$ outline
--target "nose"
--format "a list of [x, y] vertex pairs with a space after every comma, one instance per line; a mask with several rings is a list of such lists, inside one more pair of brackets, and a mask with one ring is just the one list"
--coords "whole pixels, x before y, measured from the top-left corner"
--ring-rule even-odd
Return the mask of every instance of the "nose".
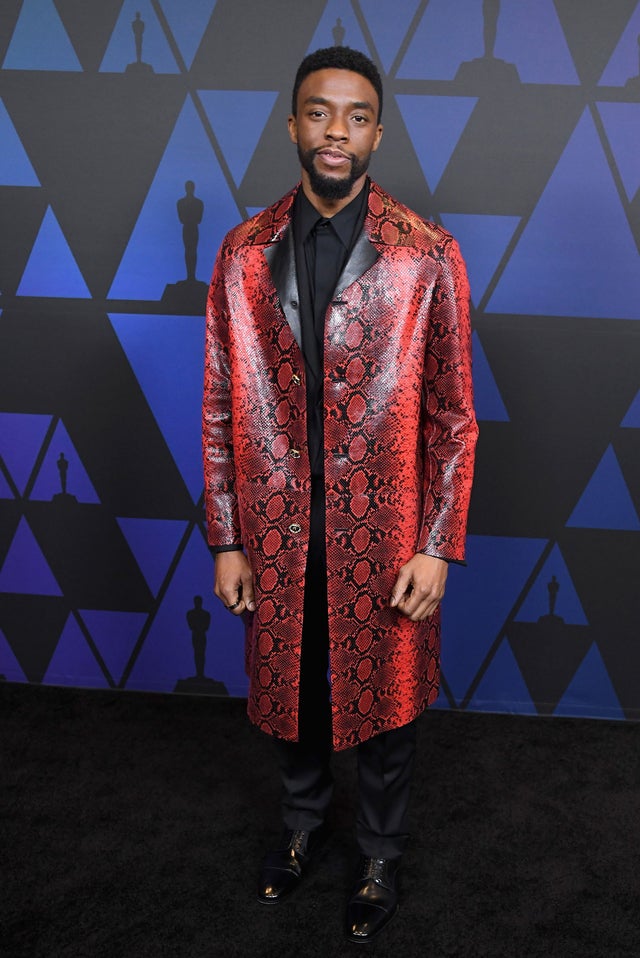
[[345, 120], [338, 116], [333, 116], [325, 131], [327, 139], [328, 138], [335, 141], [348, 139], [348, 127]]

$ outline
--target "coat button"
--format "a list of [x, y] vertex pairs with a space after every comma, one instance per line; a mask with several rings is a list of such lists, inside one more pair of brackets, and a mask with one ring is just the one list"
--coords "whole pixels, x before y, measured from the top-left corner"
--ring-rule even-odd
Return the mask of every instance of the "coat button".
[[300, 525], [296, 523], [292, 523], [289, 527], [289, 532], [293, 534], [299, 534], [301, 531], [301, 527]]
[[290, 449], [289, 453], [292, 458], [296, 459], [300, 458], [301, 454], [300, 450], [293, 448], [291, 449]]
[[294, 299], [290, 301], [290, 304], [293, 309], [296, 310], [298, 309], [298, 301]]
[[292, 383], [297, 386], [301, 384], [301, 378], [297, 373], [293, 373], [291, 379]]

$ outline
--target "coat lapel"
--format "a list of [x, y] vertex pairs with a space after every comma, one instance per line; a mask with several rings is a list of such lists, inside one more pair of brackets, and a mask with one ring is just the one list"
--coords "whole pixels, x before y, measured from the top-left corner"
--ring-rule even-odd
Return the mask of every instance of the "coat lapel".
[[273, 283], [286, 318], [298, 345], [302, 350], [302, 340], [294, 245], [292, 229], [290, 225], [284, 235], [279, 241], [265, 248], [263, 252], [269, 266]]
[[375, 247], [369, 240], [364, 228], [363, 228], [344, 267], [337, 284], [334, 297], [338, 297], [347, 287], [359, 279], [376, 261], [380, 255]]

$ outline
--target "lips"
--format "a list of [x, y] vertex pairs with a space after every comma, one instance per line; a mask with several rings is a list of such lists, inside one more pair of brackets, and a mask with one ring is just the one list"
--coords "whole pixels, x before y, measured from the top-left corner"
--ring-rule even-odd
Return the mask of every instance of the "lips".
[[351, 162], [350, 157], [341, 151], [329, 149], [323, 149], [316, 151], [316, 156], [317, 156], [327, 165], [333, 167], [338, 167]]

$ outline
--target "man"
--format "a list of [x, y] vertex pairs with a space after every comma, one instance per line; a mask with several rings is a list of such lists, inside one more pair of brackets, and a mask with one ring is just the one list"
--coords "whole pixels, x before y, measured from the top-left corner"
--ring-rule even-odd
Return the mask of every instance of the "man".
[[417, 716], [437, 697], [439, 673], [439, 610], [450, 560], [462, 562], [476, 432], [472, 403], [468, 286], [463, 262], [452, 236], [399, 204], [366, 176], [369, 160], [381, 141], [382, 84], [377, 69], [365, 55], [342, 46], [318, 50], [304, 59], [295, 79], [289, 132], [301, 162], [301, 185], [263, 212], [228, 233], [218, 255], [209, 294], [203, 421], [205, 481], [209, 544], [216, 556], [215, 592], [234, 614], [247, 616], [246, 666], [250, 679], [248, 714], [253, 723], [273, 736], [282, 781], [284, 834], [279, 846], [266, 856], [259, 879], [258, 900], [274, 905], [298, 886], [318, 846], [332, 790], [330, 750], [357, 746], [359, 787], [356, 834], [361, 857], [355, 888], [347, 907], [347, 936], [355, 942], [369, 942], [397, 911], [396, 872], [407, 841], [407, 812]]

